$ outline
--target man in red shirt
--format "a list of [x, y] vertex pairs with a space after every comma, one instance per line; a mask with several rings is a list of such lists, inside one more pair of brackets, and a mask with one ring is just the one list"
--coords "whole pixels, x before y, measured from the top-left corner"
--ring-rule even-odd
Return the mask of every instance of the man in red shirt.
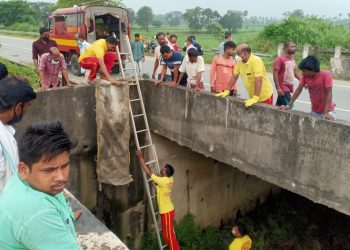
[[179, 46], [177, 44], [177, 36], [174, 34], [172, 34], [171, 36], [170, 34], [169, 45], [173, 47], [173, 50], [179, 52]]
[[296, 45], [293, 41], [289, 41], [284, 44], [284, 54], [276, 58], [274, 62], [273, 72], [273, 76], [276, 89], [278, 96], [276, 104], [278, 106], [288, 105], [291, 99], [291, 93], [293, 93], [293, 82], [296, 77], [300, 81], [300, 76], [295, 63], [294, 56], [296, 49]]
[[283, 107], [283, 109], [291, 109], [294, 103], [301, 93], [303, 89], [306, 85], [309, 92], [311, 103], [312, 114], [323, 117], [323, 119], [331, 120], [335, 120], [335, 114], [334, 110], [336, 105], [332, 100], [332, 92], [333, 82], [331, 73], [328, 71], [320, 70], [320, 63], [318, 59], [314, 56], [309, 56], [303, 59], [299, 65], [299, 68], [302, 72], [302, 76], [298, 87], [290, 101], [288, 105]]
[[50, 39], [50, 31], [47, 27], [43, 27], [39, 29], [40, 37], [40, 38], [32, 43], [32, 59], [38, 73], [39, 75], [39, 65], [38, 61], [41, 56], [46, 53], [49, 53], [51, 47], [57, 47], [57, 45], [56, 41]]

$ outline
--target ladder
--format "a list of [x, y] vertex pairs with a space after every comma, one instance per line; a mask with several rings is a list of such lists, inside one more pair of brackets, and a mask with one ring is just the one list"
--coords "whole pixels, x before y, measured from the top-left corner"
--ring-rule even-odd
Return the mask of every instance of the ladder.
[[[146, 160], [146, 165], [149, 166], [153, 173], [160, 174], [160, 169], [156, 149], [153, 143], [145, 109], [136, 68], [136, 64], [133, 57], [130, 42], [128, 36], [123, 34], [121, 38], [125, 39], [124, 47], [127, 46], [127, 52], [121, 52], [118, 45], [116, 48], [118, 57], [120, 71], [123, 79], [125, 79], [125, 72], [130, 69], [134, 74], [134, 78], [128, 81], [130, 87], [132, 91], [133, 96], [129, 99], [129, 107], [133, 130], [137, 149], [142, 151], [151, 150], [150, 155], [150, 159]], [[153, 181], [142, 171], [143, 178], [147, 196], [155, 229], [158, 243], [160, 250], [164, 249], [167, 245], [162, 243], [160, 232], [162, 231], [160, 225], [160, 214], [158, 209], [156, 192], [154, 188]], [[125, 56], [131, 63], [131, 67], [127, 68], [123, 68], [122, 56]], [[140, 145], [140, 138], [143, 134], [145, 136], [144, 145]]]

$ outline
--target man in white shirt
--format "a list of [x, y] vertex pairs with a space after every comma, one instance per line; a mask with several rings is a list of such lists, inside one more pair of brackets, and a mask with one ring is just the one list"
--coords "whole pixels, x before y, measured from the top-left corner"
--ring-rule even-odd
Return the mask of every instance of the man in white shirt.
[[225, 42], [230, 41], [232, 41], [232, 36], [231, 32], [225, 32], [225, 41], [224, 41], [221, 43], [220, 44], [218, 48], [219, 54], [220, 55], [224, 55], [224, 46]]
[[180, 75], [180, 76], [176, 85], [180, 84], [183, 78], [187, 73], [187, 87], [202, 91], [204, 90], [203, 78], [203, 74], [205, 71], [205, 65], [204, 60], [202, 56], [199, 56], [199, 54], [198, 50], [194, 48], [190, 48], [187, 53], [188, 54], [184, 59], [179, 69]]
[[[173, 49], [167, 42], [165, 35], [163, 32], [159, 32], [158, 34], [157, 32], [156, 38], [159, 45], [155, 48], [155, 59], [152, 76], [152, 79], [156, 80], [156, 73], [157, 75], [157, 80], [160, 80], [161, 70], [162, 70], [162, 66], [160, 65], [162, 60], [162, 56], [160, 52], [160, 50], [161, 46], [166, 45]], [[171, 73], [170, 70], [167, 70], [164, 80], [167, 82], [172, 81]]]
[[31, 100], [36, 99], [36, 94], [30, 85], [24, 80], [13, 77], [8, 77], [0, 80], [0, 193], [10, 176], [17, 172], [17, 166], [19, 162], [17, 144], [15, 138], [14, 139], [15, 130], [12, 125], [22, 120], [23, 116], [29, 108]]

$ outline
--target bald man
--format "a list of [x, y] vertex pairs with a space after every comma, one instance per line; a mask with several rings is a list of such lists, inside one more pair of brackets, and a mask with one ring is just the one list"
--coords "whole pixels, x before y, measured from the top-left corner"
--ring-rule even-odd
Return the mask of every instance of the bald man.
[[245, 106], [249, 107], [256, 103], [263, 103], [267, 104], [272, 105], [273, 101], [273, 94], [272, 85], [267, 76], [266, 70], [262, 59], [256, 56], [251, 53], [251, 48], [247, 44], [243, 44], [238, 46], [236, 50], [237, 54], [241, 59], [237, 64], [234, 70], [234, 73], [226, 90], [216, 96], [222, 96], [224, 97], [230, 95], [230, 90], [234, 86], [236, 87], [238, 77], [241, 76], [243, 80], [246, 89], [248, 93], [249, 99], [245, 101]]
[[64, 57], [56, 47], [51, 47], [48, 53], [43, 54], [40, 58], [39, 71], [41, 90], [46, 90], [50, 88], [57, 87], [58, 87], [58, 76], [61, 71], [62, 75], [68, 86], [73, 86], [73, 85], [69, 80], [67, 70], [67, 68]]

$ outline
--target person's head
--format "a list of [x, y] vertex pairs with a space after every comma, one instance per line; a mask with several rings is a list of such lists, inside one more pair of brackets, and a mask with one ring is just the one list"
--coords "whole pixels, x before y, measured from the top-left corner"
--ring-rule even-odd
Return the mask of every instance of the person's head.
[[60, 61], [60, 52], [58, 48], [56, 47], [51, 47], [49, 51], [50, 55], [52, 59], [52, 63], [54, 64], [58, 64]]
[[296, 51], [296, 47], [297, 48], [295, 43], [292, 41], [288, 41], [284, 43], [284, 50], [286, 55], [294, 55]]
[[0, 64], [0, 80], [1, 80], [7, 77], [8, 75], [8, 71], [6, 65], [5, 65], [1, 63]]
[[232, 41], [232, 36], [231, 32], [225, 32], [225, 35], [224, 36], [226, 41]]
[[170, 37], [170, 33], [168, 31], [166, 34], [167, 39], [168, 38]]
[[320, 72], [320, 62], [316, 56], [310, 55], [302, 60], [299, 65], [299, 69], [301, 70], [304, 77], [313, 77]]
[[236, 237], [240, 238], [246, 236], [248, 232], [246, 227], [245, 224], [241, 223], [236, 223], [232, 230], [232, 234]]
[[241, 61], [245, 63], [249, 60], [251, 53], [251, 47], [249, 45], [245, 44], [242, 44], [238, 46], [236, 50], [237, 55], [243, 60]]
[[174, 172], [174, 168], [169, 164], [167, 164], [161, 169], [161, 173], [160, 173], [162, 177], [169, 177], [173, 176]]
[[24, 180], [34, 189], [51, 195], [55, 195], [62, 192], [68, 180], [69, 174], [69, 154], [72, 144], [67, 134], [59, 121], [53, 121], [29, 126], [20, 140], [18, 144], [19, 158], [20, 162], [18, 166], [18, 172], [21, 179]]
[[190, 36], [188, 37], [187, 37], [185, 41], [187, 45], [188, 46], [192, 44], [193, 44], [193, 38], [194, 37]]
[[106, 42], [108, 51], [114, 51], [116, 50], [117, 40], [116, 38], [112, 36], [108, 36], [106, 39]]
[[85, 35], [80, 33], [79, 32], [77, 39], [79, 40], [77, 41], [84, 42], [85, 40]]
[[170, 39], [169, 40], [172, 44], [176, 44], [177, 42], [177, 35], [173, 34], [171, 36], [170, 34]]
[[160, 46], [166, 45], [166, 43], [165, 34], [162, 32], [158, 32], [156, 35], [156, 37], [157, 41]]
[[168, 46], [167, 45], [163, 45], [162, 47], [161, 45], [160, 52], [161, 54], [164, 59], [170, 59], [172, 57], [173, 53], [172, 49]]
[[192, 48], [188, 50], [187, 53], [188, 57], [190, 62], [193, 63], [197, 62], [199, 54], [197, 50], [198, 49]]
[[229, 56], [233, 56], [234, 54], [234, 52], [236, 48], [236, 44], [234, 42], [230, 41], [226, 41], [224, 44], [224, 53], [228, 55]]
[[140, 35], [141, 34], [137, 33], [135, 35], [135, 41], [140, 41]]
[[46, 41], [44, 42], [48, 42], [50, 39], [50, 29], [46, 27], [41, 27], [39, 30], [41, 40]]
[[31, 101], [36, 98], [36, 94], [33, 89], [26, 80], [15, 78], [17, 77], [8, 77], [0, 80], [0, 119], [4, 124], [11, 125], [21, 121], [24, 115], [27, 111], [30, 105]]

